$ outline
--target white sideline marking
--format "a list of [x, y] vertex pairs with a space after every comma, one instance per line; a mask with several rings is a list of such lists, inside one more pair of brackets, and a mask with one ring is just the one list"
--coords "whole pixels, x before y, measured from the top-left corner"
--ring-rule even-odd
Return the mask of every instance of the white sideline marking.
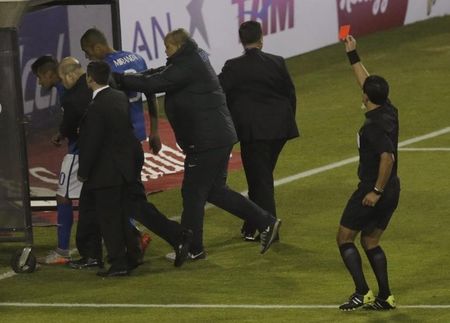
[[[360, 157], [357, 156], [346, 159], [320, 167], [312, 169], [290, 176], [274, 181], [274, 186], [278, 186], [289, 183], [298, 179], [307, 177], [336, 168], [358, 161]], [[450, 132], [450, 127], [448, 127], [420, 136], [414, 137], [410, 139], [403, 141], [398, 144], [398, 147], [401, 147], [428, 139], [442, 135]], [[4, 274], [0, 275], [0, 280], [14, 276], [15, 272], [11, 271]], [[180, 220], [180, 216], [178, 216], [169, 218], [172, 220]], [[205, 208], [209, 208], [214, 206], [208, 203]], [[248, 191], [244, 191], [240, 193], [246, 195]]]
[[[2, 302], [0, 306], [5, 307], [52, 307], [75, 308], [209, 308], [207, 309], [216, 308], [239, 309], [333, 309], [337, 310], [339, 305], [326, 305], [316, 304], [306, 305], [300, 304], [296, 305], [268, 304], [264, 305], [252, 304], [105, 304], [59, 303], [32, 303], [6, 302]], [[450, 309], [450, 305], [405, 305], [399, 306], [396, 308], [420, 309]]]
[[423, 152], [430, 151], [450, 151], [450, 148], [442, 148], [438, 147], [436, 148], [400, 148], [399, 151], [421, 151], [419, 152], [425, 151]]
[[[354, 157], [350, 158], [337, 162], [303, 172], [290, 176], [274, 181], [274, 186], [277, 186], [292, 182], [293, 181], [323, 172], [349, 164], [355, 162], [359, 160], [359, 156]], [[414, 143], [439, 136], [450, 132], [450, 127], [448, 127], [420, 136], [415, 137], [398, 143], [398, 148]]]

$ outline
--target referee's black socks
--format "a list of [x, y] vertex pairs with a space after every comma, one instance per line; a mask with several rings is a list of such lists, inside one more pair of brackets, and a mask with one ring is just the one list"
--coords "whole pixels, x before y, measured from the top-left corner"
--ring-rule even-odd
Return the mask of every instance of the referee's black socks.
[[374, 248], [369, 250], [366, 250], [366, 254], [369, 261], [376, 277], [379, 289], [378, 297], [384, 300], [388, 298], [391, 293], [389, 287], [387, 267], [387, 260], [385, 254], [383, 250], [380, 246]]
[[362, 263], [361, 259], [360, 254], [354, 243], [343, 243], [339, 248], [342, 259], [347, 268], [351, 275], [355, 284], [357, 294], [364, 295], [370, 290], [365, 279], [364, 274], [362, 268]]

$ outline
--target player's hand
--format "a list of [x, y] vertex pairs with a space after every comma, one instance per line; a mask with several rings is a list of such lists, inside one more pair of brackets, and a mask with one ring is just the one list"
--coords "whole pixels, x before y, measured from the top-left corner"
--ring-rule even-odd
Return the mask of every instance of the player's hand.
[[362, 204], [365, 206], [374, 207], [380, 198], [381, 196], [373, 192], [369, 192], [364, 198], [362, 201]]
[[162, 147], [161, 141], [159, 135], [157, 134], [153, 134], [148, 137], [149, 142], [149, 147], [151, 152], [156, 155], [158, 154]]
[[53, 135], [51, 139], [52, 144], [58, 147], [61, 146], [61, 142], [63, 138], [62, 137], [60, 133], [56, 133], [58, 134]]
[[354, 50], [356, 50], [356, 39], [351, 35], [349, 35], [345, 38], [344, 43], [345, 41], [345, 46], [346, 52], [350, 52]]

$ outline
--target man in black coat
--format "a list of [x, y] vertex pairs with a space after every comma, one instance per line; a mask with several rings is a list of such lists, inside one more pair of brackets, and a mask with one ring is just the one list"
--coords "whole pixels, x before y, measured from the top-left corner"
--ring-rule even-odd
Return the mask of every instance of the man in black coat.
[[[227, 101], [237, 132], [240, 142], [242, 159], [248, 185], [248, 197], [259, 206], [276, 216], [273, 172], [280, 153], [287, 140], [300, 136], [299, 135], [295, 119], [296, 105], [296, 95], [294, 86], [282, 57], [266, 53], [261, 50], [263, 46], [263, 37], [260, 23], [252, 20], [242, 23], [239, 29], [239, 36], [245, 51], [243, 55], [226, 62], [219, 77], [220, 82], [227, 96]], [[246, 241], [255, 241], [256, 224], [246, 221], [243, 226], [241, 232]]]
[[226, 184], [228, 160], [233, 145], [237, 140], [235, 129], [218, 79], [209, 61], [207, 53], [199, 48], [184, 29], [177, 29], [167, 34], [165, 38], [166, 53], [168, 57], [166, 68], [157, 69], [154, 73], [115, 75], [116, 80], [124, 89], [154, 92], [166, 92], [165, 103], [166, 114], [175, 134], [177, 142], [186, 155], [184, 167], [184, 177], [182, 186], [183, 208], [181, 224], [193, 231], [194, 236], [190, 251], [190, 259], [204, 259], [206, 255], [203, 246], [203, 228], [204, 206], [207, 201], [241, 218], [256, 224], [258, 229], [263, 232], [261, 239], [261, 253], [267, 251], [277, 234], [281, 221], [275, 219], [272, 215], [238, 193], [229, 189]]
[[126, 186], [135, 180], [137, 171], [136, 167], [140, 145], [134, 136], [129, 117], [129, 108], [127, 96], [122, 92], [111, 88], [107, 85], [110, 73], [109, 65], [102, 62], [93, 62], [88, 65], [87, 72], [87, 84], [93, 91], [93, 101], [89, 107], [88, 112], [80, 127], [80, 160], [78, 174], [79, 179], [84, 183], [83, 189], [88, 196], [81, 202], [94, 206], [100, 228], [111, 265], [108, 271], [97, 273], [101, 276], [122, 276], [127, 275], [129, 266], [127, 258], [126, 245], [126, 231], [131, 230], [128, 216], [123, 208], [125, 197]]
[[145, 192], [140, 181], [140, 174], [143, 163], [143, 153], [141, 145], [134, 135], [129, 114], [129, 103], [125, 93], [111, 88], [107, 85], [110, 73], [109, 64], [98, 61], [89, 63], [87, 71], [87, 84], [93, 91], [93, 101], [80, 128], [80, 164], [78, 172], [79, 179], [84, 182], [82, 203], [84, 208], [90, 209], [96, 215], [111, 265], [108, 271], [97, 272], [99, 276], [106, 277], [128, 275], [130, 270], [139, 265], [134, 259], [129, 257], [126, 246], [128, 242], [134, 239], [133, 229], [129, 222], [129, 214], [168, 242], [174, 247], [176, 256], [175, 266], [181, 266], [186, 258], [192, 235], [190, 231], [185, 229], [177, 223], [169, 220], [150, 203], [146, 201]]

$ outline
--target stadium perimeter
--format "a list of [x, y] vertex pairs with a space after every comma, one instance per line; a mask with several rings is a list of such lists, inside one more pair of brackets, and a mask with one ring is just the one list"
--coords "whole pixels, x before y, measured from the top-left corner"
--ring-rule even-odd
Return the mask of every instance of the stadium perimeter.
[[[146, 264], [131, 277], [119, 280], [102, 280], [95, 277], [94, 272], [79, 272], [60, 267], [43, 267], [32, 275], [17, 275], [0, 281], [0, 313], [4, 322], [36, 322], [93, 320], [115, 322], [148, 320], [158, 322], [194, 321], [203, 322], [225, 321], [236, 322], [372, 322], [381, 321], [424, 322], [450, 322], [450, 287], [448, 255], [450, 194], [449, 181], [450, 115], [448, 108], [450, 101], [450, 17], [444, 17], [369, 36], [359, 39], [360, 53], [370, 72], [384, 75], [392, 84], [392, 99], [400, 111], [402, 147], [416, 149], [400, 151], [399, 171], [403, 187], [400, 207], [386, 235], [384, 245], [390, 259], [392, 287], [399, 301], [399, 309], [385, 313], [357, 312], [340, 314], [334, 305], [346, 298], [353, 287], [340, 262], [334, 240], [335, 230], [346, 198], [356, 184], [355, 168], [356, 164], [354, 138], [362, 120], [359, 104], [360, 94], [354, 82], [341, 45], [332, 46], [288, 60], [297, 87], [299, 99], [298, 121], [303, 131], [302, 138], [289, 144], [277, 170], [277, 199], [283, 220], [282, 241], [261, 258], [256, 247], [239, 241], [239, 223], [215, 208], [207, 211], [205, 229], [209, 260], [188, 264], [180, 270], [173, 269], [163, 258], [167, 248], [161, 241], [155, 239], [147, 255]], [[166, 214], [177, 214], [180, 210], [179, 192], [175, 190], [151, 198]], [[43, 252], [53, 244], [54, 234], [47, 229], [35, 230], [37, 252]], [[1, 274], [8, 271], [6, 264], [14, 245], [2, 245], [0, 252]], [[243, 172], [230, 174], [230, 186], [245, 190]], [[369, 277], [371, 285], [375, 286], [373, 277]]]

